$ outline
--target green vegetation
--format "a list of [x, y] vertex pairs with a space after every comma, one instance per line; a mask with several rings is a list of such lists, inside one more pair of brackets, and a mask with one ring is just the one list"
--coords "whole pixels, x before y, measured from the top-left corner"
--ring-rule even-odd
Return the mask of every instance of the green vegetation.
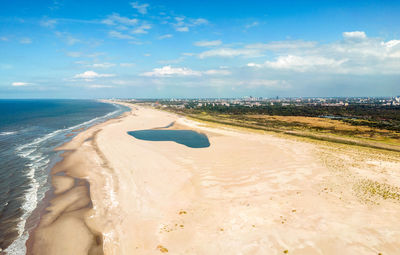
[[228, 106], [222, 105], [205, 104], [201, 106], [195, 106], [190, 103], [185, 104], [185, 107], [176, 107], [177, 102], [164, 101], [157, 104], [160, 108], [198, 120], [215, 123], [258, 130], [275, 132], [302, 137], [338, 143], [363, 146], [394, 151], [400, 151], [400, 108], [397, 106], [383, 106], [361, 105], [338, 106], [336, 107], [319, 105], [315, 106], [303, 105], [299, 106], [291, 105], [286, 106], [278, 105], [267, 105], [252, 107], [248, 107], [240, 105], [232, 105]]
[[354, 189], [358, 194], [357, 195], [362, 199], [368, 201], [374, 201], [374, 198], [389, 199], [400, 201], [400, 188], [384, 183], [380, 183], [376, 181], [368, 180], [370, 179], [364, 179], [366, 180], [362, 180], [355, 184]]
[[293, 105], [284, 106], [280, 105], [268, 105], [252, 107], [248, 107], [239, 105], [228, 106], [220, 105], [213, 106], [208, 104], [201, 107], [195, 107], [189, 104], [181, 111], [191, 114], [198, 114], [202, 112], [213, 115], [226, 114], [232, 116], [258, 115], [281, 116], [292, 116], [315, 117], [320, 117], [336, 119], [355, 126], [366, 126], [375, 128], [391, 130], [400, 132], [400, 106], [384, 106], [362, 105], [336, 106], [335, 107], [318, 105], [314, 106], [304, 105], [299, 106]]

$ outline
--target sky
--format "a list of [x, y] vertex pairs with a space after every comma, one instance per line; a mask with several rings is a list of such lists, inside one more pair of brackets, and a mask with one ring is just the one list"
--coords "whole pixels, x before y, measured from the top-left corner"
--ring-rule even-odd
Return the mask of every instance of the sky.
[[261, 97], [400, 96], [400, 1], [284, 0], [277, 1], [260, 0], [245, 1], [237, 0], [204, 0], [200, 1], [178, 0], [151, 1], [121, 0], [106, 1], [92, 0], [0, 0], [0, 98], [223, 98], [251, 96]]

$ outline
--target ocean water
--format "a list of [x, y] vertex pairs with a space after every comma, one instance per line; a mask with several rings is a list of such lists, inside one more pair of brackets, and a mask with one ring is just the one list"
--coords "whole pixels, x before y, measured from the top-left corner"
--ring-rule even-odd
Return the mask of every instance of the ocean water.
[[54, 148], [71, 139], [70, 133], [75, 134], [95, 124], [117, 116], [129, 109], [121, 105], [105, 103], [93, 100], [0, 100], [0, 248], [10, 254], [25, 254], [25, 243], [28, 237], [28, 230], [26, 224], [27, 219], [50, 188], [49, 177], [50, 165], [56, 161], [61, 152], [55, 152]]
[[191, 130], [171, 130], [153, 129], [145, 130], [129, 131], [128, 134], [138, 139], [152, 141], [173, 141], [191, 148], [202, 148], [209, 147], [210, 143], [208, 137], [204, 134], [199, 133]]

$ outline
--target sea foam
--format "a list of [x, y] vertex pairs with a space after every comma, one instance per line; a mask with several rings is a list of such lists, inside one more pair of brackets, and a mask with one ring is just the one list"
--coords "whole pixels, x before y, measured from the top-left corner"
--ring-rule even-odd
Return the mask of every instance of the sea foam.
[[[19, 236], [5, 251], [9, 254], [18, 255], [26, 254], [26, 248], [25, 244], [29, 236], [25, 228], [26, 221], [34, 209], [36, 208], [39, 201], [44, 198], [44, 195], [47, 190], [43, 190], [39, 195], [39, 189], [46, 184], [48, 178], [38, 178], [40, 177], [35, 175], [41, 170], [47, 168], [50, 161], [50, 155], [44, 153], [40, 150], [46, 144], [57, 137], [62, 137], [63, 141], [61, 142], [65, 142], [65, 135], [73, 130], [82, 128], [86, 128], [90, 126], [104, 121], [123, 112], [123, 108], [119, 105], [113, 104], [118, 109], [103, 116], [97, 117], [83, 123], [62, 129], [57, 130], [38, 138], [34, 139], [32, 142], [20, 145], [16, 149], [17, 155], [30, 161], [27, 165], [28, 167], [26, 173], [26, 175], [30, 181], [30, 188], [26, 191], [22, 208], [24, 212], [17, 227], [18, 229]], [[0, 135], [12, 135], [18, 132], [1, 132]]]

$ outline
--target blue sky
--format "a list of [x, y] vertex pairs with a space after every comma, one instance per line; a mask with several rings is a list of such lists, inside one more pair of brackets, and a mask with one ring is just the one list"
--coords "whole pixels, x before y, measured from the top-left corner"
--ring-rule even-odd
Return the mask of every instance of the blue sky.
[[146, 1], [106, 1], [44, 0], [38, 1], [2, 0], [0, 11], [0, 98], [93, 98], [116, 97], [150, 98], [171, 97], [226, 97], [259, 96], [265, 97], [286, 96], [394, 96], [400, 94], [400, 3], [396, 1], [335, 1], [331, 0], [307, 1]]

